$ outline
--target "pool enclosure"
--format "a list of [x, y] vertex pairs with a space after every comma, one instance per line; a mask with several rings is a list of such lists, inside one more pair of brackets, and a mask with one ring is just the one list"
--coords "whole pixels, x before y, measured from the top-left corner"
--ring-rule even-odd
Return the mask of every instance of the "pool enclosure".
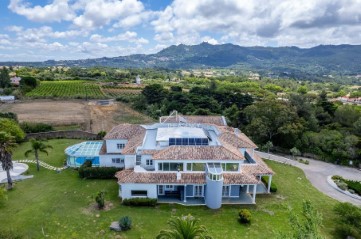
[[92, 165], [95, 166], [99, 166], [99, 153], [103, 143], [102, 141], [87, 141], [89, 142], [84, 142], [77, 144], [76, 144], [65, 149], [65, 153], [67, 156], [67, 165], [71, 167], [79, 167], [87, 160], [88, 160], [92, 161]]

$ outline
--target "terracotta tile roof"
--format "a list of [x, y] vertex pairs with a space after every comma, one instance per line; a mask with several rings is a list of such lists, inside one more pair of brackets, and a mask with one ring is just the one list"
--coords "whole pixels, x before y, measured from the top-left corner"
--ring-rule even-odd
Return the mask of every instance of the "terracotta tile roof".
[[222, 116], [190, 116], [181, 115], [177, 116], [164, 116], [160, 117], [161, 122], [167, 121], [164, 123], [181, 123], [179, 122], [193, 123], [212, 124], [221, 126], [225, 126], [226, 125], [224, 121]]
[[130, 138], [122, 151], [122, 154], [136, 154], [137, 147], [141, 146], [143, 142], [143, 140], [145, 136], [145, 129], [136, 133]]
[[260, 181], [252, 175], [246, 175], [248, 174], [241, 172], [243, 173], [223, 173], [224, 180], [224, 184], [256, 184]]
[[244, 160], [242, 153], [232, 147], [222, 146], [170, 146], [166, 148], [153, 155], [153, 160], [186, 160], [188, 159], [199, 160]]
[[142, 150], [141, 153], [143, 155], [153, 155], [159, 152], [159, 150], [155, 150], [150, 149], [146, 150]]
[[109, 132], [105, 135], [104, 139], [125, 139], [129, 140], [131, 138], [135, 135], [137, 135], [143, 132], [144, 133], [145, 133], [145, 129], [141, 126], [140, 125], [126, 124], [121, 124], [112, 128], [110, 132]]
[[190, 183], [197, 184], [205, 184], [205, 173], [182, 173], [181, 180], [177, 180], [176, 173], [172, 173], [150, 172], [135, 172], [132, 170], [124, 170], [117, 172], [116, 176], [118, 179], [118, 183], [161, 183], [184, 184]]
[[[256, 176], [261, 175], [267, 174], [271, 174], [273, 175], [274, 173], [264, 162], [256, 153], [254, 153], [253, 158], [256, 162], [256, 164], [243, 164], [241, 167], [242, 171], [248, 174], [251, 174]], [[248, 150], [246, 151], [250, 154], [252, 153]]]
[[217, 126], [218, 130], [220, 131], [221, 135], [218, 137], [221, 142], [226, 142], [237, 148], [257, 148], [257, 146], [254, 142], [238, 129], [226, 126]]
[[[124, 170], [117, 172], [116, 176], [118, 179], [118, 183], [136, 183], [159, 184], [205, 184], [206, 182], [205, 173], [181, 173], [181, 179], [177, 181], [176, 173], [164, 173], [156, 172], [158, 173], [152, 172], [136, 172], [129, 170]], [[224, 184], [257, 184], [258, 180], [253, 176], [246, 175], [245, 173], [223, 173], [224, 180]]]

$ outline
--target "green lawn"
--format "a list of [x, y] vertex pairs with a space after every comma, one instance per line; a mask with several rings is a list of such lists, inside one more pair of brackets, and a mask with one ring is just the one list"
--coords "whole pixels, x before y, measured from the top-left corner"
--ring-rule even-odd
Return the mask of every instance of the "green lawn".
[[[253, 215], [253, 220], [250, 226], [240, 225], [237, 220], [239, 206], [224, 206], [218, 210], [211, 210], [204, 207], [185, 207], [177, 205], [161, 205], [155, 208], [146, 208], [126, 207], [121, 205], [117, 196], [118, 187], [115, 180], [83, 180], [78, 178], [77, 172], [71, 169], [58, 173], [41, 168], [40, 172], [36, 172], [35, 165], [30, 165], [29, 174], [33, 174], [35, 178], [16, 183], [15, 189], [8, 194], [9, 199], [0, 210], [0, 229], [10, 228], [28, 238], [56, 238], [113, 238], [117, 233], [109, 231], [108, 227], [112, 221], [118, 220], [121, 216], [130, 215], [133, 221], [133, 227], [130, 231], [119, 233], [124, 238], [154, 238], [161, 229], [167, 227], [166, 222], [173, 215], [182, 215], [191, 214], [201, 219], [201, 221], [215, 238], [272, 238], [277, 231], [285, 231], [290, 230], [287, 208], [291, 207], [300, 214], [303, 199], [309, 199], [317, 209], [323, 214], [324, 226], [322, 230], [327, 238], [332, 238], [333, 229], [336, 224], [332, 210], [336, 201], [322, 194], [312, 187], [300, 169], [272, 162], [267, 162], [276, 173], [274, 180], [280, 190], [274, 195], [257, 196], [257, 206], [249, 206]], [[48, 157], [41, 157], [41, 159], [55, 166], [61, 166], [64, 160], [63, 150], [69, 145], [79, 142], [78, 140], [51, 140], [47, 142], [55, 147]], [[93, 208], [94, 194], [100, 190], [106, 191], [106, 201], [114, 205], [107, 211], [99, 211]], [[14, 159], [21, 159], [29, 144], [25, 143], [18, 148], [14, 155]]]

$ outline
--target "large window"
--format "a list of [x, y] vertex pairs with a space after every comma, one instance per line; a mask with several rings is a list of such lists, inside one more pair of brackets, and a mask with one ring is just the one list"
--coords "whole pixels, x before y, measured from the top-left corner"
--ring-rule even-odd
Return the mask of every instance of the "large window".
[[222, 191], [222, 197], [229, 197], [230, 193], [230, 187], [228, 184], [227, 186], [223, 186]]
[[118, 144], [117, 145], [117, 149], [122, 149], [126, 146], [125, 145], [124, 143], [120, 143]]
[[202, 197], [203, 195], [203, 185], [195, 185], [194, 188], [194, 197]]
[[161, 171], [178, 171], [179, 168], [179, 171], [183, 171], [183, 163], [171, 162], [173, 163], [168, 162], [164, 162], [162, 163], [158, 163], [158, 170]]
[[222, 167], [223, 171], [232, 171], [234, 172], [239, 170], [239, 163], [222, 163]]
[[147, 197], [147, 191], [145, 190], [131, 190], [131, 196], [140, 197]]
[[169, 138], [169, 146], [176, 145], [208, 145], [209, 143], [209, 142], [208, 138]]
[[187, 171], [204, 171], [205, 169], [205, 163], [187, 163]]

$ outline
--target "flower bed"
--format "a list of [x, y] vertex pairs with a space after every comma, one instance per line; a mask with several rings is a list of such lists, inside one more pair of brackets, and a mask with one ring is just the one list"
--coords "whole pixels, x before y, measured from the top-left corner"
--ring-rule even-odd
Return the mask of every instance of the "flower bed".
[[333, 177], [332, 175], [332, 179], [338, 187], [342, 190], [347, 191], [353, 194], [357, 194], [357, 195], [361, 196], [361, 181], [348, 180], [343, 178], [343, 177], [336, 175], [334, 175]]

